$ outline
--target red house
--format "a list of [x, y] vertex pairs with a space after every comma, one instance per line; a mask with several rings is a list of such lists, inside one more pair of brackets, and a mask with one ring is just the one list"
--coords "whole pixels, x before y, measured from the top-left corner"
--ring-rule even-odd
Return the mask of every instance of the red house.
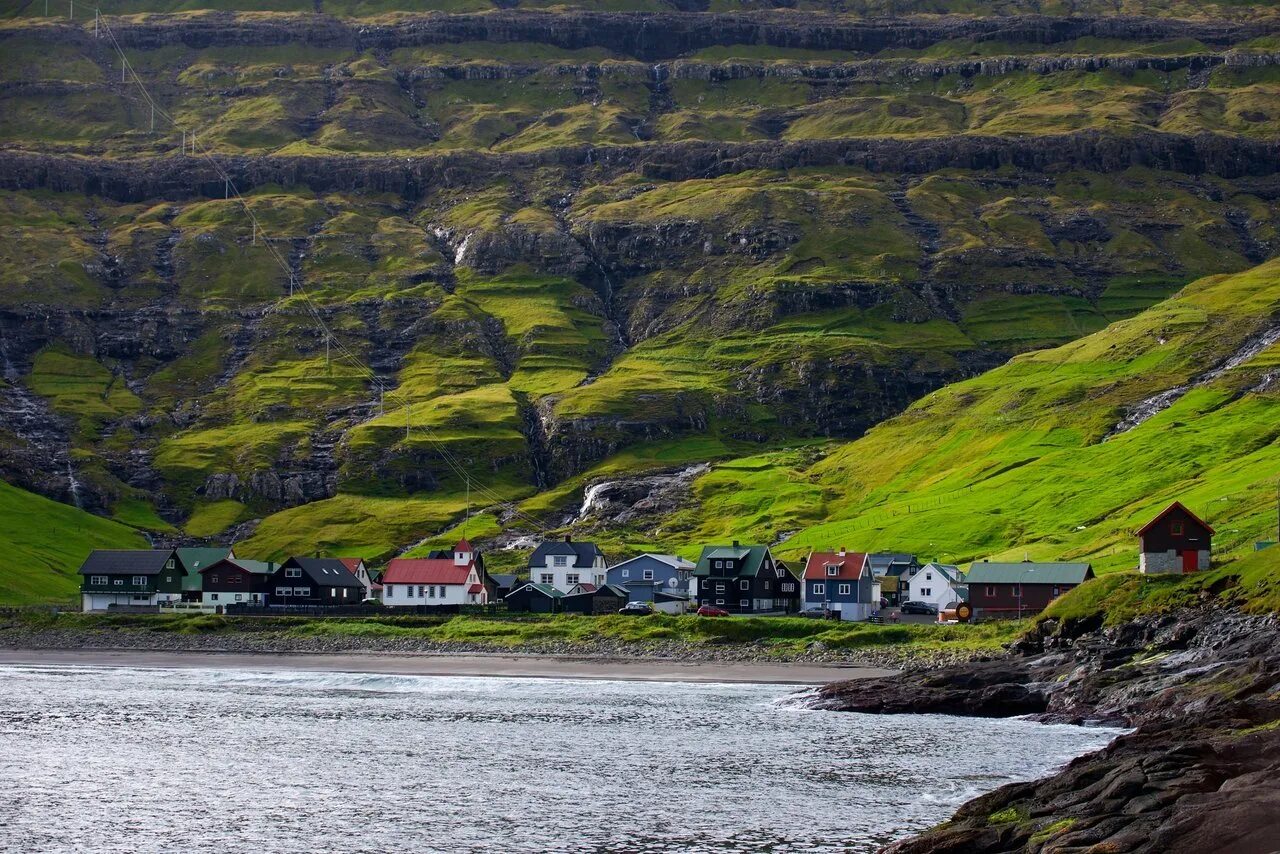
[[1137, 532], [1140, 543], [1140, 572], [1147, 574], [1165, 574], [1188, 573], [1209, 569], [1211, 560], [1211, 543], [1214, 529], [1179, 502], [1175, 501]]

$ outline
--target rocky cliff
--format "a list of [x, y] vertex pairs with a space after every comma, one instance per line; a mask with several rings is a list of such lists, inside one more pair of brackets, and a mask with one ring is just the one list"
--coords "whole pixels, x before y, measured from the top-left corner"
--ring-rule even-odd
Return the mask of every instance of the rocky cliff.
[[924, 712], [980, 716], [1032, 715], [1047, 723], [1107, 723], [1135, 727], [1101, 752], [1080, 758], [1049, 779], [1008, 785], [963, 805], [951, 820], [922, 835], [887, 847], [891, 853], [1052, 851], [1137, 852], [1271, 852], [1280, 823], [1280, 703], [1280, 620], [1275, 615], [1247, 616], [1233, 610], [1209, 606], [1139, 619], [1110, 628], [1098, 629], [1096, 621], [1043, 623], [1006, 658], [903, 677], [827, 685], [811, 703], [815, 708], [876, 713]]

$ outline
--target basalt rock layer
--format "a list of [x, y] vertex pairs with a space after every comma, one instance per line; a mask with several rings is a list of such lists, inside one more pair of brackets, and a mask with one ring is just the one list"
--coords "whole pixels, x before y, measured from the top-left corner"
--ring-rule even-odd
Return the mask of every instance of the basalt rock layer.
[[1008, 785], [963, 805], [951, 820], [919, 836], [888, 846], [892, 854], [935, 852], [1093, 851], [1136, 852], [1271, 851], [1280, 825], [1280, 713], [1280, 619], [1273, 615], [1252, 618], [1230, 610], [1205, 608], [1143, 618], [1112, 628], [1087, 631], [1088, 625], [1044, 625], [1007, 658], [901, 677], [832, 684], [820, 689], [811, 704], [816, 708], [877, 713], [939, 713], [982, 716], [1030, 714], [1047, 723], [1107, 723], [1135, 727], [1102, 751], [1076, 760], [1056, 775], [1040, 781]]

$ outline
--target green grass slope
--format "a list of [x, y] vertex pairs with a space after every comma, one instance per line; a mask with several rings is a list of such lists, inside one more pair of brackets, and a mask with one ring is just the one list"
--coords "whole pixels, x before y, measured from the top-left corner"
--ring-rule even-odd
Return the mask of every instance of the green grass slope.
[[[1216, 545], [1219, 555], [1244, 554], [1254, 541], [1274, 533], [1277, 474], [1280, 470], [1280, 389], [1274, 381], [1280, 366], [1280, 343], [1258, 346], [1280, 322], [1280, 262], [1274, 261], [1243, 273], [1202, 279], [1155, 307], [1071, 344], [1022, 355], [978, 378], [944, 387], [799, 475], [824, 489], [830, 515], [786, 542], [785, 551], [842, 544], [852, 548], [898, 548], [949, 560], [1023, 557], [1091, 560], [1103, 571], [1136, 566], [1135, 529], [1175, 498], [1204, 514], [1218, 529]], [[1132, 406], [1155, 395], [1184, 385], [1190, 388], [1167, 408], [1131, 430], [1107, 437]]]
[[0, 570], [0, 605], [18, 605], [48, 602], [66, 602], [76, 598], [79, 587], [78, 568], [90, 551], [97, 548], [147, 548], [146, 540], [136, 530], [0, 482], [0, 550], [6, 557], [4, 570]]

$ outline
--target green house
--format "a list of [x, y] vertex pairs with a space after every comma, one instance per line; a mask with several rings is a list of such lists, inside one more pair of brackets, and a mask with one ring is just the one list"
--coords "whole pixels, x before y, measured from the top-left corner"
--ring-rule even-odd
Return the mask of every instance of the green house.
[[182, 595], [184, 571], [179, 565], [172, 550], [94, 550], [78, 570], [82, 578], [82, 607], [84, 611], [103, 611], [117, 608], [158, 607], [159, 603], [179, 600]]

